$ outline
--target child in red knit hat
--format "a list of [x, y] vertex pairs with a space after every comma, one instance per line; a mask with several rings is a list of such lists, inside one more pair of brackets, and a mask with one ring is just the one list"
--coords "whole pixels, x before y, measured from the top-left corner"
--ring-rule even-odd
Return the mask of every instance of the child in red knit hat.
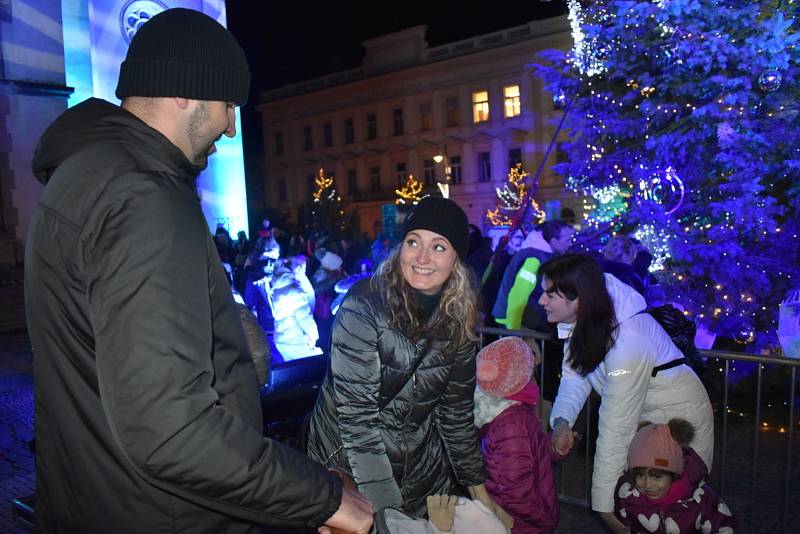
[[492, 343], [480, 351], [477, 357], [477, 386], [475, 396], [475, 422], [481, 437], [481, 447], [488, 473], [486, 488], [496, 503], [514, 518], [513, 534], [551, 533], [557, 527], [559, 519], [558, 501], [550, 463], [561, 458], [554, 456], [549, 438], [543, 431], [534, 409], [539, 399], [539, 389], [532, 377], [535, 365], [533, 353], [525, 342], [515, 337], [506, 337]]
[[630, 445], [628, 455], [628, 471], [620, 478], [615, 491], [615, 515], [624, 524], [630, 527], [630, 533], [666, 532], [671, 533], [708, 533], [734, 534], [736, 527], [735, 519], [727, 506], [704, 481], [708, 473], [706, 465], [693, 449], [687, 445], [693, 439], [694, 429], [687, 421], [675, 418], [664, 424], [644, 424], [636, 434]]

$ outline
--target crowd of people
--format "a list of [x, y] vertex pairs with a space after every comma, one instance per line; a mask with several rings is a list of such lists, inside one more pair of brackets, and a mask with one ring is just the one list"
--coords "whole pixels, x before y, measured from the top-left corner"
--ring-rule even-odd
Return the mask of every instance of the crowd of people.
[[[198, 11], [176, 8], [157, 14], [135, 34], [121, 68], [117, 91], [121, 106], [93, 98], [63, 113], [42, 136], [32, 167], [46, 187], [30, 225], [25, 262], [26, 304], [36, 386], [36, 527], [42, 532], [259, 532], [263, 526], [304, 527], [367, 534], [375, 521], [384, 529], [418, 524], [427, 532], [552, 533], [560, 520], [552, 467], [576, 446], [575, 421], [593, 389], [601, 397], [590, 503], [613, 532], [735, 532], [735, 517], [706, 481], [713, 459], [713, 415], [707, 393], [673, 338], [648, 310], [665, 298], [646, 268], [653, 257], [630, 236], [610, 239], [601, 257], [570, 253], [574, 227], [557, 221], [514, 229], [494, 249], [453, 200], [423, 197], [398, 229], [399, 244], [380, 234], [369, 249], [361, 239], [320, 233], [284, 235], [265, 218], [252, 241], [240, 232], [235, 242], [222, 226], [210, 235], [193, 185], [221, 137], [236, 134], [235, 106], [248, 98], [249, 72], [242, 48], [222, 25]], [[321, 353], [330, 355], [327, 372], [310, 418], [305, 454], [263, 436], [259, 385], [267, 382], [267, 337], [285, 360]], [[542, 351], [512, 334], [477, 350], [476, 326], [537, 330], [552, 337]], [[535, 372], [541, 364], [552, 374]]]

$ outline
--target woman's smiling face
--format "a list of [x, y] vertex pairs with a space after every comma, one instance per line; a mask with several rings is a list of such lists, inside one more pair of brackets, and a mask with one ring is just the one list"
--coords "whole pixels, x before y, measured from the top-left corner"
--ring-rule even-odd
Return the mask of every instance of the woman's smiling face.
[[408, 284], [425, 294], [435, 294], [439, 292], [448, 279], [457, 260], [457, 253], [448, 240], [439, 234], [428, 230], [417, 229], [410, 232], [405, 236], [400, 253], [400, 264], [402, 275]]

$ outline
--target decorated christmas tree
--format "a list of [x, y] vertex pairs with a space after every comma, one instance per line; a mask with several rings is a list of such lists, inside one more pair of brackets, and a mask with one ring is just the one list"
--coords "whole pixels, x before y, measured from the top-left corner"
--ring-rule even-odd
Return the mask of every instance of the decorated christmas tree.
[[508, 182], [501, 188], [496, 188], [497, 202], [495, 209], [486, 211], [486, 217], [493, 226], [517, 226], [524, 220], [531, 221], [535, 224], [544, 221], [545, 213], [540, 208], [534, 197], [535, 191], [526, 185], [525, 180], [529, 174], [525, 172], [521, 163], [517, 163], [508, 173]]
[[349, 221], [345, 214], [344, 207], [341, 199], [336, 190], [333, 177], [331, 176], [326, 177], [324, 171], [321, 167], [315, 181], [316, 188], [312, 195], [312, 203], [311, 208], [313, 221], [320, 227], [335, 235], [340, 235], [346, 231], [349, 224]]
[[603, 1], [584, 2], [568, 1], [575, 45], [570, 51], [547, 51], [537, 69], [558, 106], [564, 109], [569, 141], [562, 146], [569, 160], [555, 166], [573, 190], [594, 200], [595, 207], [614, 208], [594, 211], [589, 220], [610, 230], [635, 231], [649, 247], [659, 249], [668, 296], [713, 332], [745, 343], [755, 340], [757, 345], [774, 344], [778, 305], [790, 289], [800, 287], [800, 258], [798, 254], [800, 207], [800, 80], [797, 15], [799, 1], [738, 2], [717, 0]]
[[395, 190], [396, 197], [395, 202], [397, 204], [403, 204], [416, 205], [422, 197], [424, 187], [423, 183], [415, 179], [412, 174], [409, 174], [407, 179], [401, 188]]

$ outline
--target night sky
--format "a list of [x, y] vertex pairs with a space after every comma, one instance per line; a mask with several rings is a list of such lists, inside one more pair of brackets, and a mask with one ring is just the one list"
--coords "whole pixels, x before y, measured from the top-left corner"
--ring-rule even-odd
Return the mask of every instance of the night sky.
[[251, 105], [260, 91], [359, 66], [363, 55], [361, 41], [421, 24], [428, 25], [427, 41], [431, 47], [557, 15], [565, 12], [564, 1], [542, 2], [538, 0], [527, 0], [523, 2], [499, 2], [494, 10], [475, 6], [463, 1], [431, 0], [427, 2], [326, 1], [227, 0], [228, 26], [245, 49], [253, 72]]

